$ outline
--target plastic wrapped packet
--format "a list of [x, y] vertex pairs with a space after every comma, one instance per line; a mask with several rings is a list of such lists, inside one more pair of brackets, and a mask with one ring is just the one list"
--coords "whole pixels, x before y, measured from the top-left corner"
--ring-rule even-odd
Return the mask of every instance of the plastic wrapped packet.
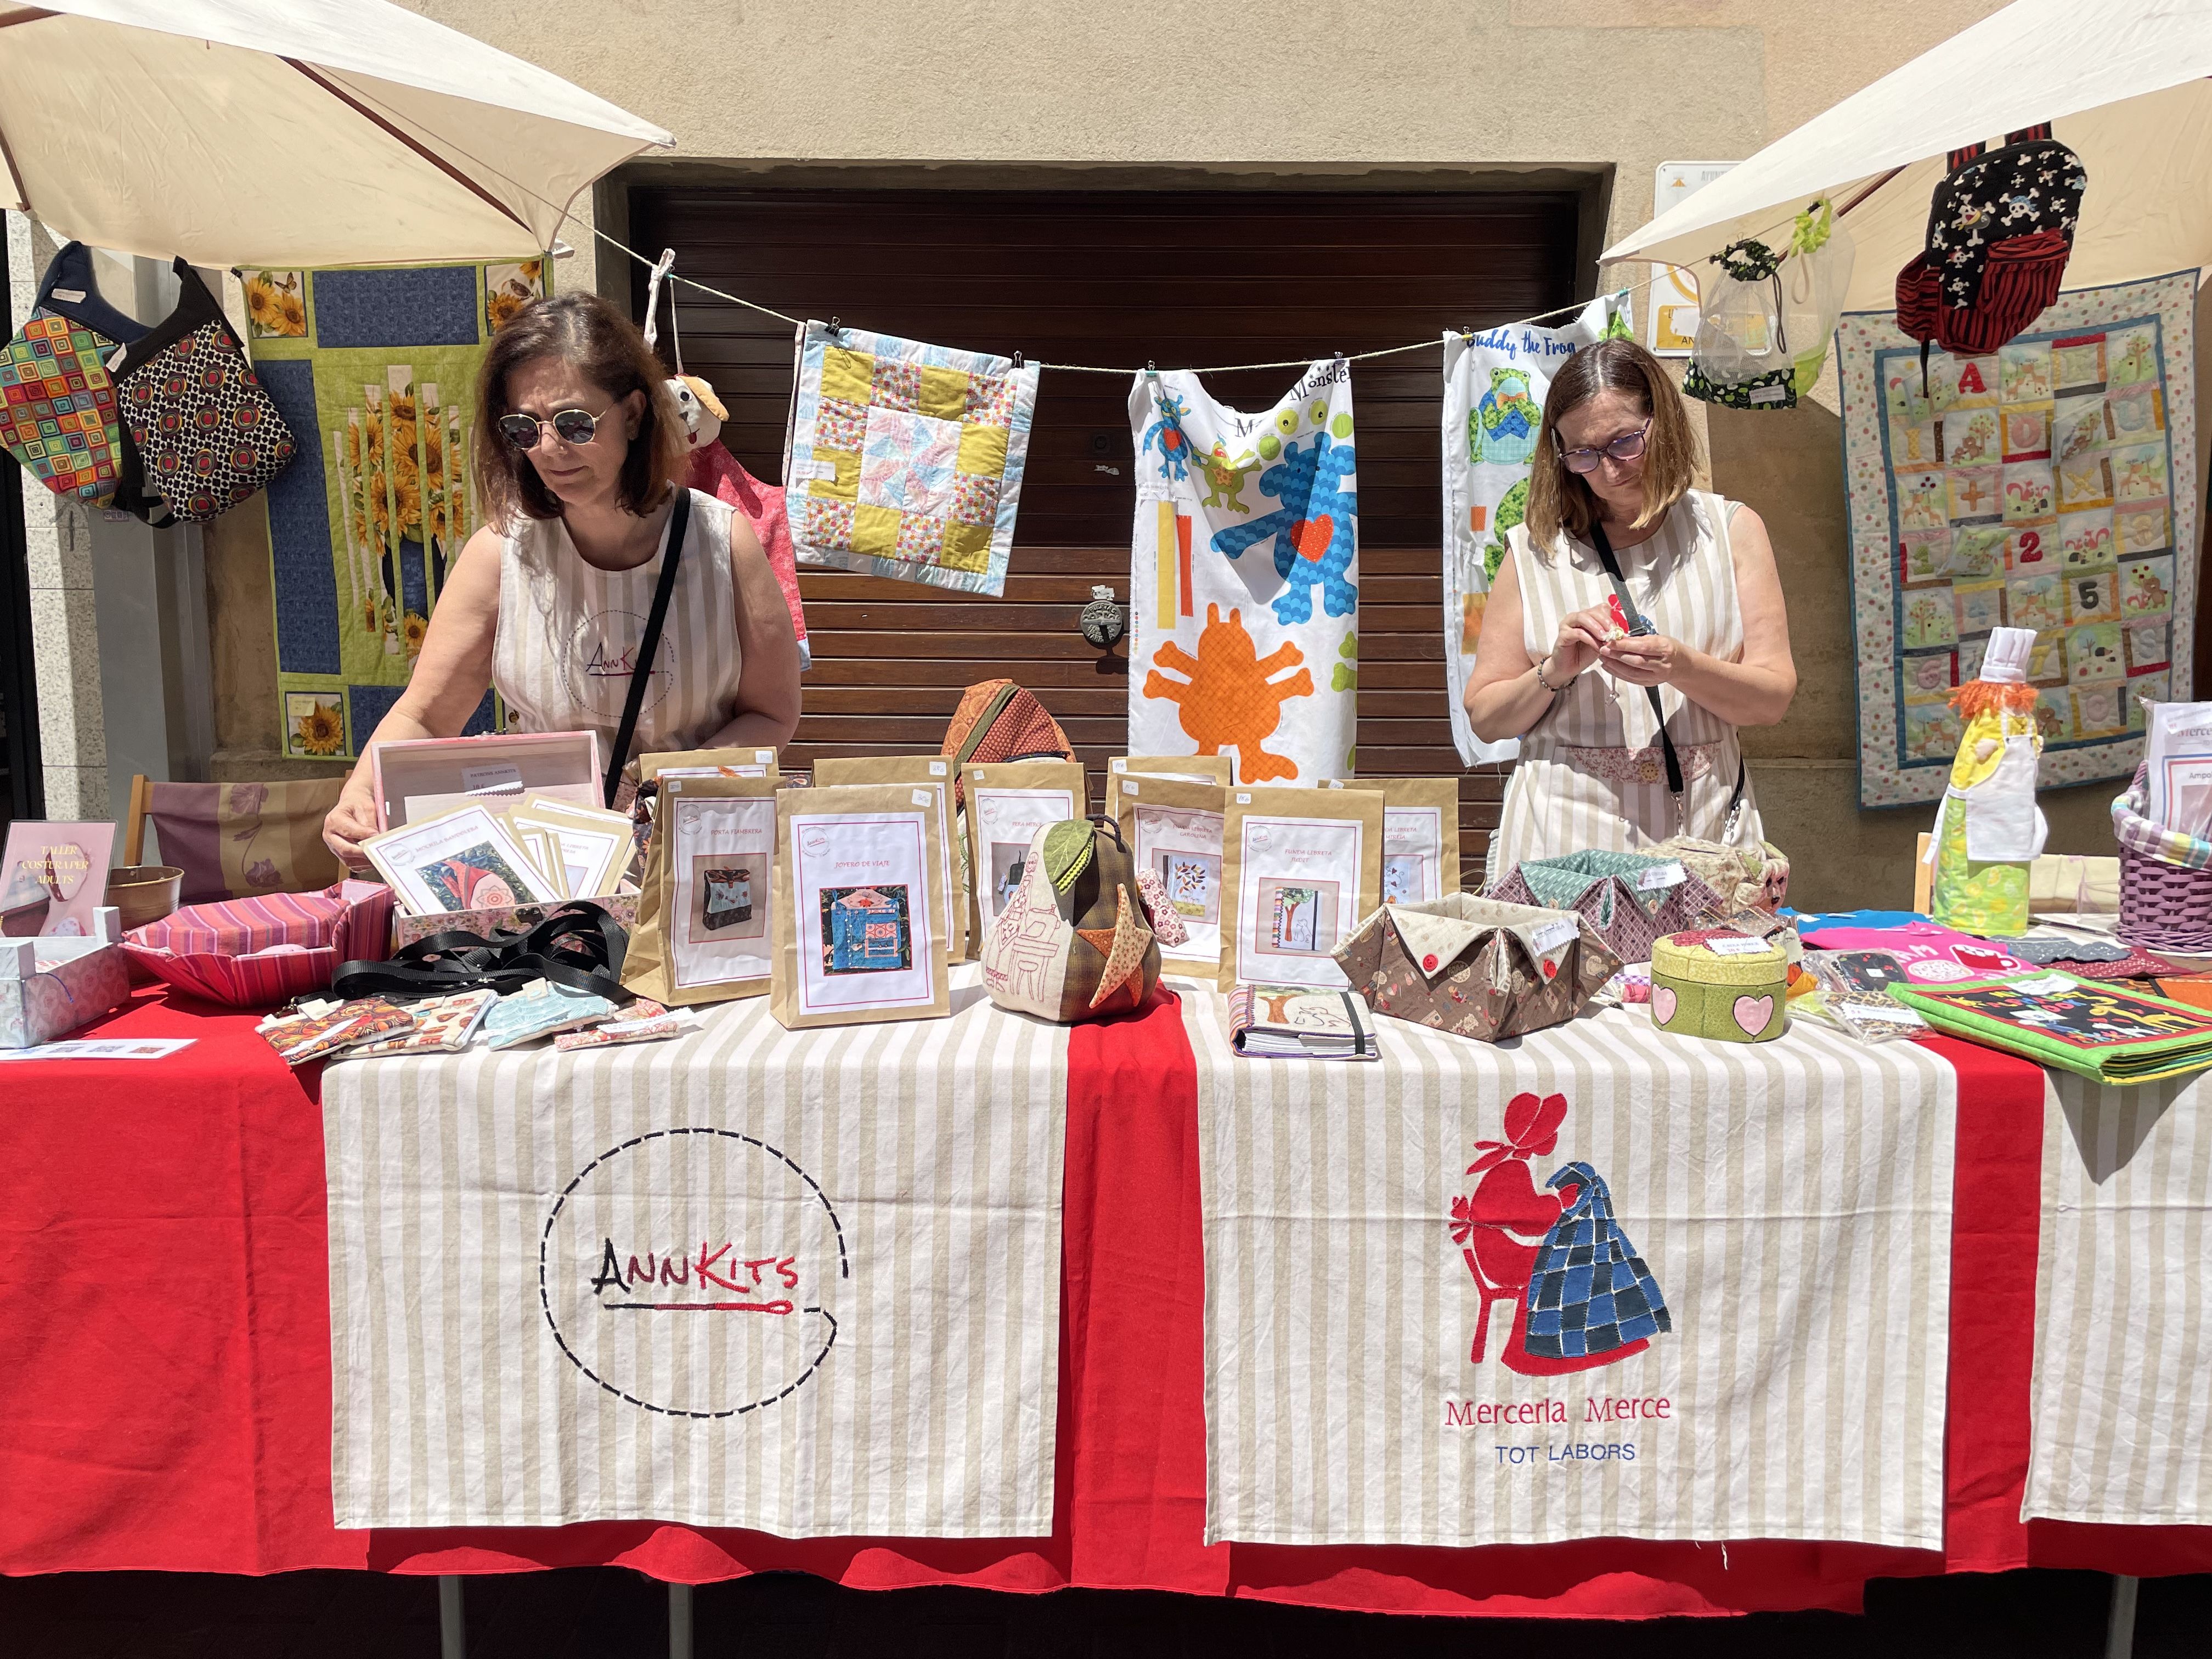
[[1808, 951], [1802, 962], [1819, 989], [1792, 1005], [1798, 1012], [1818, 1015], [1852, 1040], [1872, 1045], [1929, 1035], [1929, 1028], [1922, 1016], [1888, 996], [1887, 987], [1911, 983], [1901, 957], [1881, 951]]

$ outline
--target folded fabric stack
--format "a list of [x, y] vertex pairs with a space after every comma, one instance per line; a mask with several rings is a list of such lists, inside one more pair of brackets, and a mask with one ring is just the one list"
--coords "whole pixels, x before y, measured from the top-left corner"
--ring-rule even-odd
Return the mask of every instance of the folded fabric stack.
[[256, 1029], [280, 1057], [295, 1067], [321, 1058], [382, 1058], [456, 1053], [472, 1046], [503, 1050], [552, 1036], [558, 1051], [680, 1037], [700, 1028], [697, 1014], [639, 998], [623, 1008], [606, 997], [539, 979], [504, 998], [491, 990], [465, 991], [404, 1006], [380, 997], [301, 1001], [295, 1012], [269, 1016]]

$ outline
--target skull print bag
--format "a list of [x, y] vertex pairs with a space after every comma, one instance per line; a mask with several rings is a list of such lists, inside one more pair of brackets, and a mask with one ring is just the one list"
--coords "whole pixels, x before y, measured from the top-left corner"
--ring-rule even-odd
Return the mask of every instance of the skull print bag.
[[181, 256], [173, 264], [180, 286], [179, 301], [171, 316], [131, 345], [114, 372], [125, 442], [114, 504], [153, 525], [209, 521], [264, 488], [294, 457], [294, 436], [259, 381], [213, 294]]

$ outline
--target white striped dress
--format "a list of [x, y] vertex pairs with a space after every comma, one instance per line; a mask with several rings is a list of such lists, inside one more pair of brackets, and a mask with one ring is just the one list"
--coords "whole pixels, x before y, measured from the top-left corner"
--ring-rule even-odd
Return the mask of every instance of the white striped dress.
[[[666, 550], [666, 530], [653, 558], [628, 571], [605, 572], [586, 562], [558, 519], [525, 521], [502, 541], [501, 585], [492, 681], [508, 709], [510, 729], [528, 732], [597, 731], [605, 757], [617, 734]], [[702, 747], [738, 714], [741, 652], [737, 633], [730, 505], [694, 490], [682, 560], [632, 746], [632, 755]]]
[[[1727, 819], [1741, 757], [1736, 728], [1668, 686], [1659, 688], [1668, 727], [1685, 774], [1684, 813], [1680, 823], [1668, 785], [1650, 704], [1644, 688], [1617, 681], [1595, 664], [1570, 684], [1522, 739], [1520, 758], [1507, 787], [1499, 830], [1491, 841], [1486, 880], [1495, 883], [1523, 859], [1559, 856], [1584, 850], [1636, 850], [1680, 834], [1756, 848], [1764, 831], [1749, 781], [1731, 835]], [[1617, 554], [1632, 599], [1660, 633], [1726, 662], [1741, 660], [1744, 638], [1727, 527], [1736, 504], [1693, 490], [1671, 507], [1656, 535]], [[1525, 648], [1534, 661], [1553, 648], [1562, 619], [1576, 611], [1604, 605], [1613, 591], [1592, 544], [1563, 536], [1563, 550], [1539, 557], [1522, 526], [1507, 533], [1522, 605]]]

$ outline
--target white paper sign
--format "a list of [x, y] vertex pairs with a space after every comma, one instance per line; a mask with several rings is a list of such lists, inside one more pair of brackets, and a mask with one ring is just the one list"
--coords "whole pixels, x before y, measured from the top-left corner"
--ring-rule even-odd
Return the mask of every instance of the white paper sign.
[[1636, 885], [1638, 891], [1648, 891], [1668, 888], [1682, 884], [1687, 878], [1685, 868], [1678, 860], [1650, 866], [1638, 876]]
[[864, 814], [794, 814], [790, 821], [793, 863], [789, 885], [799, 944], [799, 1002], [802, 1013], [927, 1006], [933, 1000], [931, 956], [943, 927], [932, 899], [940, 877], [929, 871], [926, 857], [927, 810], [918, 809]]
[[1537, 953], [1542, 956], [1576, 938], [1580, 931], [1577, 923], [1571, 920], [1562, 920], [1546, 923], [1533, 930], [1531, 939]]
[[1756, 954], [1766, 951], [1771, 948], [1763, 939], [1747, 938], [1722, 938], [1707, 941], [1709, 948], [1717, 955], [1731, 956]]
[[1386, 808], [1381, 896], [1383, 903], [1425, 902], [1443, 898], [1443, 812], [1439, 807]]
[[1358, 880], [1364, 854], [1364, 826], [1355, 822], [1248, 816], [1243, 819], [1236, 977], [1255, 983], [1304, 985], [1329, 989], [1348, 989], [1349, 982], [1333, 958], [1333, 951], [1358, 926]]
[[463, 790], [465, 793], [475, 794], [502, 790], [521, 788], [523, 781], [519, 764], [507, 763], [462, 768], [461, 776]]

